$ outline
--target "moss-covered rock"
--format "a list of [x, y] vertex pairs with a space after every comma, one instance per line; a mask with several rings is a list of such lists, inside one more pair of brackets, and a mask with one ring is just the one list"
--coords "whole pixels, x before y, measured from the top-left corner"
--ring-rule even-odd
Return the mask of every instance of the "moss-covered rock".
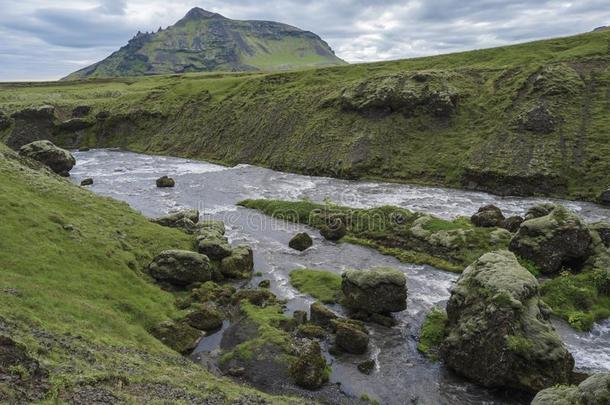
[[204, 254], [213, 260], [220, 260], [231, 255], [232, 254], [232, 250], [228, 242], [227, 238], [215, 229], [207, 228], [209, 229], [200, 229], [197, 235], [195, 242], [196, 248], [199, 253]]
[[332, 320], [336, 319], [337, 315], [333, 312], [321, 302], [315, 302], [310, 305], [310, 322], [314, 324], [322, 327], [328, 329], [332, 329]]
[[326, 240], [333, 241], [338, 241], [344, 237], [347, 233], [347, 229], [344, 223], [339, 221], [333, 224], [324, 224], [320, 225], [320, 233]]
[[267, 289], [242, 289], [233, 294], [233, 299], [234, 303], [239, 303], [242, 301], [248, 301], [250, 304], [261, 307], [277, 302], [277, 297], [272, 292]]
[[554, 131], [558, 123], [558, 118], [550, 111], [548, 107], [543, 104], [537, 104], [532, 107], [520, 113], [516, 119], [516, 123], [519, 129], [539, 133], [546, 134]]
[[323, 328], [317, 325], [310, 323], [305, 323], [307, 324], [302, 324], [298, 326], [297, 331], [297, 336], [312, 339], [322, 339], [326, 337], [327, 333]]
[[422, 325], [419, 337], [418, 350], [431, 360], [437, 360], [440, 347], [445, 337], [447, 322], [447, 316], [446, 312], [434, 307], [427, 315]]
[[171, 188], [175, 186], [175, 181], [174, 179], [167, 176], [162, 176], [156, 180], [156, 186], [160, 188]]
[[213, 302], [222, 305], [226, 305], [232, 302], [232, 298], [236, 291], [235, 287], [228, 285], [223, 285], [221, 286], [212, 281], [204, 282], [201, 286], [192, 290], [189, 297], [192, 302], [199, 303]]
[[303, 251], [307, 249], [313, 245], [313, 241], [310, 236], [306, 232], [302, 232], [295, 235], [289, 242], [289, 247], [299, 251]]
[[441, 356], [447, 366], [456, 372], [482, 385], [490, 387], [505, 387], [534, 392], [558, 384], [564, 384], [570, 381], [574, 360], [561, 341], [548, 319], [549, 314], [539, 297], [539, 286], [535, 277], [519, 264], [514, 254], [507, 251], [498, 251], [485, 254], [463, 272], [453, 290], [447, 306], [448, 321], [445, 338], [441, 347]]
[[517, 232], [520, 226], [524, 221], [524, 218], [520, 216], [513, 216], [506, 218], [498, 225], [502, 228], [507, 230], [512, 233], [513, 233]]
[[205, 303], [193, 306], [190, 312], [185, 317], [189, 325], [197, 329], [208, 332], [216, 330], [222, 327], [224, 316], [215, 306], [210, 303]]
[[180, 353], [186, 354], [194, 349], [201, 338], [202, 332], [190, 326], [184, 319], [180, 321], [166, 321], [154, 327], [150, 333], [162, 342], [167, 346]]
[[230, 278], [246, 278], [250, 277], [254, 266], [252, 249], [246, 245], [240, 245], [233, 249], [230, 256], [223, 258], [220, 265], [220, 270], [223, 276]]
[[605, 405], [610, 404], [610, 373], [594, 374], [582, 382], [577, 386], [557, 386], [540, 391], [535, 397], [530, 405]]
[[297, 385], [303, 388], [311, 390], [320, 388], [324, 383], [328, 381], [328, 374], [326, 371], [327, 365], [325, 360], [322, 355], [320, 346], [318, 342], [313, 341], [304, 343], [299, 351], [299, 355], [290, 367], [290, 372]]
[[471, 221], [475, 226], [482, 227], [497, 227], [506, 219], [502, 213], [501, 209], [493, 205], [487, 205], [479, 208], [478, 212], [471, 216]]
[[344, 296], [343, 305], [352, 310], [356, 311], [360, 310], [370, 313], [382, 313], [397, 312], [406, 309], [407, 288], [405, 275], [401, 271], [391, 268], [374, 268], [370, 270], [349, 270], [342, 274], [342, 279], [341, 286]]
[[182, 250], [169, 250], [162, 252], [155, 257], [148, 267], [149, 274], [158, 281], [162, 282], [166, 282], [176, 286], [183, 287], [196, 282], [205, 282], [211, 280], [212, 274], [210, 263], [207, 256], [194, 252]]
[[93, 185], [94, 182], [92, 178], [86, 178], [82, 180], [80, 184], [82, 186], [88, 186]]
[[562, 206], [557, 205], [553, 207], [547, 215], [529, 219], [522, 223], [517, 233], [512, 239], [509, 246], [510, 250], [520, 256], [535, 263], [543, 273], [555, 273], [563, 267], [573, 267], [577, 268], [585, 262], [589, 253], [589, 246], [591, 242], [591, 236], [587, 226], [582, 219]]
[[362, 354], [367, 351], [369, 342], [369, 333], [363, 323], [355, 320], [343, 319], [332, 320], [332, 324], [335, 331], [335, 344], [338, 349], [344, 352], [352, 354]]
[[19, 155], [27, 157], [39, 161], [47, 166], [56, 173], [65, 177], [69, 176], [69, 172], [76, 163], [74, 156], [68, 151], [58, 147], [48, 140], [41, 140], [32, 142], [23, 146], [19, 150]]
[[199, 211], [195, 209], [184, 209], [159, 218], [153, 219], [151, 221], [160, 225], [168, 227], [176, 228], [180, 228], [184, 229], [186, 224], [190, 224], [186, 230], [191, 230], [195, 228], [195, 224], [199, 223]]
[[376, 364], [375, 360], [371, 359], [369, 359], [359, 363], [357, 367], [360, 372], [366, 375], [369, 375], [374, 371]]

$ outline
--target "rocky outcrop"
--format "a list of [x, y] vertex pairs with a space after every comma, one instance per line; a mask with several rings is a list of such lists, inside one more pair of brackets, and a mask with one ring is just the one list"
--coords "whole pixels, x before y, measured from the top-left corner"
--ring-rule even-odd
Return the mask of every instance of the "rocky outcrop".
[[500, 227], [507, 230], [512, 233], [513, 233], [517, 232], [521, 224], [524, 222], [524, 218], [520, 216], [512, 216], [507, 218], [506, 218], [499, 224], [499, 228]]
[[520, 114], [516, 119], [517, 125], [520, 129], [538, 133], [546, 134], [554, 131], [556, 127], [558, 119], [555, 117], [547, 107], [541, 104], [538, 104], [530, 109]]
[[165, 344], [165, 345], [182, 354], [186, 354], [193, 350], [197, 345], [202, 336], [202, 332], [192, 327], [185, 321], [166, 321], [154, 327], [150, 332], [155, 337]]
[[175, 180], [167, 176], [162, 176], [156, 180], [156, 186], [160, 188], [171, 188], [175, 186]]
[[326, 372], [326, 363], [322, 355], [320, 346], [318, 342], [312, 341], [304, 344], [300, 351], [300, 354], [290, 367], [290, 373], [294, 379], [297, 385], [306, 389], [313, 390], [320, 388], [328, 379], [328, 375]]
[[69, 176], [69, 172], [76, 163], [74, 156], [68, 151], [60, 148], [56, 146], [48, 140], [43, 140], [39, 141], [36, 141], [23, 146], [19, 150], [19, 154], [38, 161], [44, 164], [56, 173], [67, 178]]
[[475, 226], [480, 227], [498, 227], [506, 219], [502, 213], [501, 209], [493, 205], [485, 205], [487, 206], [480, 207], [477, 213], [471, 216], [471, 221]]
[[[529, 211], [525, 218], [531, 218], [522, 223], [517, 233], [510, 242], [509, 249], [518, 255], [535, 263], [543, 273], [554, 273], [560, 270], [563, 266], [577, 269], [587, 260], [591, 238], [589, 230], [583, 220], [562, 206], [541, 206]], [[549, 214], [540, 216], [546, 212]]]
[[303, 251], [307, 249], [313, 245], [313, 242], [310, 236], [306, 232], [302, 232], [295, 235], [289, 242], [289, 247], [299, 251]]
[[81, 105], [76, 107], [72, 110], [72, 117], [75, 118], [82, 118], [87, 116], [91, 112], [92, 108], [91, 106], [85, 105]]
[[11, 126], [11, 121], [9, 117], [2, 111], [0, 111], [0, 131], [2, 131], [6, 129]]
[[53, 106], [46, 105], [35, 108], [28, 108], [14, 113], [11, 117], [14, 121], [14, 126], [6, 142], [8, 146], [16, 150], [22, 146], [38, 140], [51, 139], [53, 134], [55, 119], [55, 109]]
[[153, 219], [151, 221], [158, 224], [163, 226], [182, 229], [186, 231], [194, 231], [196, 228], [195, 224], [199, 223], [199, 211], [194, 209], [187, 209], [185, 210], [181, 210], [159, 218]]
[[486, 253], [463, 272], [453, 290], [447, 306], [448, 321], [444, 340], [441, 346], [440, 354], [446, 365], [459, 374], [487, 387], [504, 387], [533, 392], [558, 384], [569, 383], [574, 361], [549, 321], [549, 308], [540, 300], [538, 283], [535, 277], [519, 264], [513, 253], [506, 251]]
[[220, 271], [223, 276], [230, 278], [247, 278], [251, 275], [254, 266], [252, 249], [246, 245], [240, 245], [233, 249], [230, 256], [223, 258], [220, 264]]
[[559, 386], [545, 389], [539, 392], [530, 405], [605, 405], [610, 404], [610, 373], [594, 374], [585, 380], [577, 386]]
[[398, 312], [406, 309], [407, 288], [405, 275], [398, 270], [391, 268], [374, 268], [370, 270], [349, 270], [342, 274], [342, 281], [341, 286], [344, 296], [343, 305], [353, 311], [363, 311], [370, 314], [375, 313], [379, 313], [384, 314], [392, 312]]
[[179, 250], [166, 250], [157, 255], [148, 267], [148, 271], [151, 276], [158, 281], [165, 282], [178, 287], [184, 287], [193, 283], [210, 281], [212, 277], [212, 273], [210, 263], [207, 256], [194, 252]]
[[10, 404], [20, 404], [35, 403], [43, 400], [46, 394], [51, 387], [49, 380], [49, 373], [39, 362], [28, 353], [27, 347], [8, 336], [0, 335], [0, 402]]

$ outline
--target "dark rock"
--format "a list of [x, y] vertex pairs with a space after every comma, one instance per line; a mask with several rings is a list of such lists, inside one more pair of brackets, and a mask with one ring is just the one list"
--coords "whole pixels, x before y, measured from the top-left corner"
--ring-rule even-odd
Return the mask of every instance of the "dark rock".
[[55, 125], [55, 107], [46, 105], [36, 108], [28, 108], [14, 113], [11, 117], [14, 121], [14, 126], [6, 142], [8, 146], [16, 150], [22, 146], [35, 141], [47, 139], [51, 139]]
[[38, 161], [48, 166], [56, 173], [67, 178], [69, 176], [69, 172], [77, 162], [70, 152], [56, 146], [48, 140], [42, 140], [30, 143], [21, 147], [19, 151], [19, 154]]
[[335, 345], [342, 351], [352, 354], [362, 354], [366, 352], [368, 348], [369, 338], [368, 332], [365, 326], [361, 322], [353, 320], [341, 319], [339, 320], [333, 320], [332, 322], [335, 332]]
[[610, 189], [608, 189], [600, 193], [599, 200], [601, 204], [606, 205], [610, 205]]
[[250, 277], [254, 266], [252, 249], [248, 246], [244, 245], [240, 245], [233, 249], [230, 256], [223, 258], [220, 265], [220, 271], [223, 276], [230, 278], [246, 278]]
[[598, 234], [601, 241], [606, 248], [610, 248], [610, 224], [606, 222], [602, 222], [600, 221], [589, 225], [590, 230]]
[[170, 215], [150, 220], [153, 222], [163, 226], [175, 228], [181, 228], [186, 231], [193, 231], [197, 229], [195, 225], [199, 222], [199, 211], [194, 209], [187, 209], [183, 210], [169, 214]]
[[232, 251], [227, 239], [223, 235], [212, 229], [207, 229], [205, 230], [200, 230], [196, 240], [196, 247], [198, 252], [206, 255], [213, 260], [220, 260], [231, 255]]
[[586, 379], [577, 386], [558, 386], [545, 389], [539, 392], [533, 400], [531, 405], [605, 405], [610, 404], [610, 373], [601, 373], [592, 375]]
[[298, 325], [297, 332], [297, 336], [305, 338], [314, 339], [324, 339], [328, 333], [322, 327], [309, 323], [305, 324]]
[[524, 220], [525, 219], [520, 216], [512, 216], [503, 220], [498, 226], [509, 231], [513, 233], [517, 232], [520, 226], [524, 221]]
[[342, 274], [342, 283], [341, 285], [344, 296], [343, 305], [354, 311], [362, 310], [368, 313], [381, 313], [398, 312], [406, 309], [406, 301], [407, 295], [406, 278], [404, 274], [398, 270], [390, 268], [375, 268], [370, 270], [349, 270]]
[[234, 303], [238, 303], [244, 300], [249, 302], [254, 305], [262, 307], [277, 302], [277, 297], [272, 292], [266, 289], [241, 289], [234, 294], [233, 299]]
[[151, 334], [162, 342], [167, 346], [180, 353], [185, 354], [193, 350], [197, 345], [202, 336], [202, 332], [188, 325], [186, 321], [167, 321], [158, 325], [151, 330]]
[[299, 325], [301, 325], [307, 323], [307, 311], [297, 310], [293, 312], [293, 320], [294, 318], [296, 324]]
[[266, 289], [270, 288], [271, 284], [270, 280], [263, 280], [259, 282], [258, 285], [259, 288], [266, 288]]
[[324, 328], [331, 329], [332, 327], [332, 320], [337, 318], [337, 315], [335, 314], [321, 302], [316, 302], [310, 305], [310, 322], [314, 324], [318, 325]]
[[498, 227], [506, 219], [502, 213], [501, 209], [493, 205], [485, 205], [487, 206], [480, 207], [477, 213], [471, 216], [471, 221], [475, 226], [480, 227]]
[[0, 111], [0, 131], [2, 131], [6, 129], [11, 126], [11, 121], [9, 117], [2, 111]]
[[526, 212], [524, 220], [528, 220], [543, 217], [548, 215], [552, 212], [556, 205], [548, 203], [543, 203], [545, 204], [540, 204], [532, 207]]
[[211, 280], [212, 273], [208, 257], [195, 252], [179, 250], [168, 250], [161, 253], [155, 257], [153, 261], [148, 267], [149, 274], [158, 281], [167, 282], [176, 286], [183, 287], [196, 282], [205, 282]]
[[519, 264], [515, 255], [507, 251], [500, 251], [485, 254], [463, 272], [453, 290], [447, 306], [448, 321], [444, 340], [440, 349], [441, 358], [448, 367], [461, 375], [487, 387], [501, 387], [533, 392], [555, 385], [569, 382], [574, 364], [573, 359], [549, 321], [542, 313], [544, 305], [539, 296], [539, 285], [535, 277]]
[[80, 152], [87, 152], [91, 150], [89, 147], [81, 147], [77, 150]]
[[303, 232], [304, 233], [299, 233], [292, 238], [289, 242], [289, 247], [299, 251], [303, 251], [307, 249], [312, 246], [313, 242], [311, 238], [307, 233]]
[[175, 186], [175, 180], [167, 176], [162, 176], [162, 177], [156, 180], [156, 186], [160, 188], [171, 188]]
[[591, 237], [587, 226], [582, 219], [562, 206], [554, 206], [548, 215], [527, 220], [522, 223], [518, 231], [509, 244], [509, 249], [520, 256], [535, 263], [543, 273], [554, 273], [558, 271], [564, 266], [578, 269], [586, 260], [588, 256]]
[[324, 224], [320, 226], [320, 234], [326, 239], [330, 241], [338, 241], [346, 235], [347, 231], [345, 224], [339, 220], [332, 224]]
[[72, 112], [72, 117], [75, 118], [81, 118], [87, 116], [91, 112], [92, 106], [82, 105], [74, 108]]
[[290, 372], [297, 385], [303, 388], [311, 390], [318, 389], [328, 380], [328, 376], [325, 372], [326, 366], [326, 362], [322, 355], [320, 346], [318, 342], [313, 341], [305, 344], [299, 351], [300, 354], [290, 367]]
[[88, 186], [93, 185], [94, 182], [92, 178], [86, 178], [82, 180], [80, 184], [82, 186]]
[[38, 361], [29, 354], [26, 346], [14, 340], [11, 337], [0, 335], [0, 402], [10, 404], [19, 404], [36, 403], [43, 400], [50, 387], [48, 372]]
[[222, 328], [224, 315], [214, 306], [208, 303], [195, 306], [195, 309], [188, 313], [185, 319], [189, 325], [197, 329], [205, 331], [212, 331]]
[[369, 375], [372, 373], [375, 368], [376, 363], [373, 359], [369, 359], [365, 361], [360, 363], [359, 363], [357, 367], [360, 372], [364, 374]]
[[517, 125], [520, 129], [544, 134], [552, 132], [555, 130], [558, 120], [547, 107], [541, 104], [538, 104], [529, 110], [524, 112], [517, 117]]

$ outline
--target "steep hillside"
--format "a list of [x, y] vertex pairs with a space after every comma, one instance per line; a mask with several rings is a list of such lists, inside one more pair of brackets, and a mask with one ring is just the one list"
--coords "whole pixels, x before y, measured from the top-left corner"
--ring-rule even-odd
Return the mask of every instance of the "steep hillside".
[[[0, 110], [5, 110], [4, 126], [0, 125], [0, 138], [14, 148], [35, 138], [48, 137], [65, 146], [123, 147], [132, 150], [200, 158], [227, 163], [250, 163], [294, 172], [350, 178], [379, 178], [396, 181], [484, 190], [500, 194], [561, 196], [569, 198], [595, 200], [610, 184], [610, 104], [608, 96], [610, 85], [609, 31], [498, 48], [409, 60], [270, 74], [191, 74], [143, 78], [71, 82], [0, 85]], [[86, 116], [72, 109], [81, 105], [92, 107]], [[47, 103], [55, 108], [38, 108]]]
[[102, 61], [73, 73], [65, 78], [69, 80], [93, 77], [114, 77], [193, 72], [230, 71], [284, 70], [302, 67], [340, 65], [346, 63], [337, 57], [327, 43], [313, 33], [280, 23], [265, 21], [242, 21], [232, 20], [199, 8], [193, 8], [180, 21], [164, 30], [160, 30], [155, 33], [138, 33], [128, 44]]
[[[123, 203], [97, 196], [59, 177], [32, 161], [27, 161], [0, 145], [0, 282], [0, 402], [15, 404], [36, 402], [89, 404], [94, 403], [194, 403], [225, 404], [268, 403], [265, 396], [247, 388], [216, 377], [168, 348], [147, 332], [154, 324], [179, 316], [174, 296], [148, 281], [142, 270], [156, 253], [169, 248], [189, 248], [192, 242], [185, 233], [153, 224]], [[281, 398], [269, 398], [275, 402], [289, 402]]]

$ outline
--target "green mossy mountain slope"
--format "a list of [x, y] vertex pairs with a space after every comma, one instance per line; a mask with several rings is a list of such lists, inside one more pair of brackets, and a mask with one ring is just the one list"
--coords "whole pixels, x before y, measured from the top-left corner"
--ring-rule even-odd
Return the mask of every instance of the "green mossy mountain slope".
[[[200, 158], [229, 164], [249, 163], [287, 171], [347, 178], [370, 178], [489, 191], [498, 194], [555, 196], [576, 199], [595, 200], [610, 184], [610, 104], [607, 97], [610, 84], [609, 32], [592, 33], [498, 48], [408, 60], [270, 74], [190, 74], [141, 78], [0, 85], [0, 108], [7, 116], [24, 108], [52, 104], [56, 112], [48, 118], [6, 118], [0, 137], [14, 147], [25, 141], [24, 134], [48, 137], [61, 146], [120, 147], [136, 151]], [[73, 108], [80, 105], [92, 106], [89, 116], [69, 121]]]
[[68, 75], [65, 79], [69, 80], [89, 78], [133, 76], [194, 72], [229, 71], [265, 71], [284, 70], [305, 67], [340, 65], [346, 63], [337, 57], [327, 43], [315, 34], [284, 24], [266, 21], [244, 21], [232, 20], [199, 8], [193, 8], [180, 21], [164, 30], [160, 29], [155, 33], [139, 33], [125, 46], [105, 59], [95, 64]]
[[[44, 403], [162, 403], [259, 403], [255, 397], [267, 397], [250, 389], [216, 377], [189, 360], [172, 351], [148, 333], [152, 326], [181, 315], [174, 305], [175, 297], [149, 281], [142, 271], [156, 253], [169, 248], [190, 248], [192, 239], [182, 232], [154, 224], [123, 203], [97, 196], [55, 175], [35, 162], [22, 159], [4, 146], [0, 145], [0, 298], [0, 350], [3, 360], [0, 365], [0, 403], [30, 403], [40, 401]], [[275, 402], [290, 402], [281, 398], [270, 398]]]

